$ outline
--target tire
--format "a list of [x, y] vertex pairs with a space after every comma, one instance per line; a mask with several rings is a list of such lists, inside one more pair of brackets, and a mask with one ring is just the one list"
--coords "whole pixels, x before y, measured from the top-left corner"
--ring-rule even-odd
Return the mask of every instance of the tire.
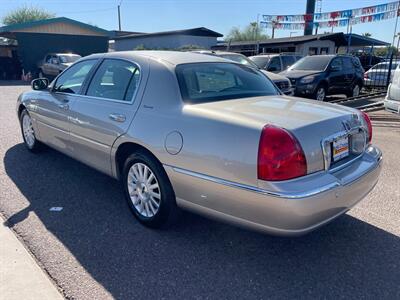
[[[124, 189], [124, 194], [131, 211], [138, 221], [144, 225], [151, 228], [165, 228], [175, 222], [178, 214], [178, 208], [176, 204], [176, 200], [174, 191], [167, 175], [161, 164], [144, 151], [138, 151], [127, 158], [124, 164], [123, 171], [122, 182]], [[148, 178], [147, 182], [142, 178]]]
[[316, 89], [316, 90], [314, 94], [314, 99], [318, 101], [325, 101], [326, 97], [326, 87], [323, 85], [319, 85]]
[[361, 89], [361, 87], [359, 83], [356, 83], [353, 87], [352, 85], [351, 91], [350, 91], [347, 93], [347, 97], [355, 97], [359, 96]]
[[38, 74], [38, 78], [45, 78], [45, 76], [42, 70], [40, 69], [39, 68]]
[[43, 149], [43, 144], [39, 142], [36, 138], [36, 137], [32, 123], [31, 117], [26, 109], [25, 109], [21, 112], [20, 117], [20, 121], [21, 131], [25, 146], [26, 146], [29, 151], [34, 152], [38, 152]]

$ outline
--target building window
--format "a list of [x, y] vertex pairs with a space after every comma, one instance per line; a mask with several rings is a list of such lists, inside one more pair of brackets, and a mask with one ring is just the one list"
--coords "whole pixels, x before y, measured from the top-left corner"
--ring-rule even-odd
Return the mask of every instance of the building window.
[[329, 47], [321, 47], [320, 52], [320, 54], [329, 54]]
[[310, 47], [308, 53], [308, 55], [317, 55], [318, 53], [318, 47]]

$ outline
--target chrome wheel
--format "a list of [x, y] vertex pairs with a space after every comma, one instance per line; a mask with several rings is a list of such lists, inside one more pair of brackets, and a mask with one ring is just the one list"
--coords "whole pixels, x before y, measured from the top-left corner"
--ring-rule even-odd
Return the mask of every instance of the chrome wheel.
[[135, 163], [130, 167], [127, 178], [127, 182], [129, 195], [133, 205], [137, 211], [141, 216], [149, 218], [155, 216], [160, 208], [161, 198], [161, 191], [157, 180], [152, 170], [146, 165], [142, 163]]
[[355, 97], [359, 96], [360, 92], [360, 88], [359, 85], [357, 85], [353, 88], [352, 95], [354, 97]]
[[33, 128], [32, 123], [31, 117], [27, 114], [26, 113], [23, 117], [22, 122], [22, 128], [25, 141], [29, 148], [33, 148], [33, 147], [35, 143], [35, 137]]
[[319, 87], [316, 94], [316, 100], [320, 101], [324, 101], [326, 95], [325, 88], [323, 87]]

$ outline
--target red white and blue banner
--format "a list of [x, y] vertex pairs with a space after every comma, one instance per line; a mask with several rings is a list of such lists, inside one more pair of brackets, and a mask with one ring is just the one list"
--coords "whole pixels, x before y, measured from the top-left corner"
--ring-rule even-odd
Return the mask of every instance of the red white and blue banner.
[[305, 29], [305, 23], [312, 23], [314, 27], [322, 28], [331, 27], [345, 27], [347, 26], [370, 22], [375, 22], [394, 18], [399, 15], [400, 1], [392, 2], [363, 8], [323, 13], [299, 15], [263, 15], [263, 21], [260, 22], [261, 26], [265, 28], [271, 28], [293, 30]]

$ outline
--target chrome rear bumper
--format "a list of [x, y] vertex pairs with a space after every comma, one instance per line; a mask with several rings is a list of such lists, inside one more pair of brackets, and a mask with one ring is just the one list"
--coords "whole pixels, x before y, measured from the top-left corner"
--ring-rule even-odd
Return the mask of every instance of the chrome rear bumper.
[[382, 152], [376, 147], [370, 146], [362, 156], [351, 164], [335, 172], [323, 171], [306, 176], [301, 178], [274, 184], [272, 189], [244, 185], [170, 166], [164, 165], [175, 191], [178, 206], [198, 213], [257, 230], [273, 234], [290, 236], [304, 234], [317, 228], [349, 210], [367, 195], [377, 183], [382, 163]]

